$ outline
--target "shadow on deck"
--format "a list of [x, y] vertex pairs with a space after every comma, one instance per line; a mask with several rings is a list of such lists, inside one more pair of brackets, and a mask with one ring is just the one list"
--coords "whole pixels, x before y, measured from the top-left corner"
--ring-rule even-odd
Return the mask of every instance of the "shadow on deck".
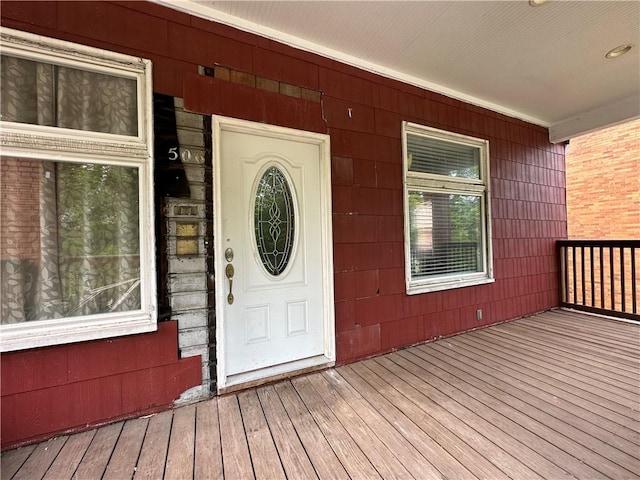
[[554, 311], [411, 348], [369, 360], [192, 405], [9, 451], [1, 454], [2, 479], [74, 478], [231, 479], [381, 478], [518, 479], [541, 478], [557, 479], [640, 478], [640, 326], [567, 311]]

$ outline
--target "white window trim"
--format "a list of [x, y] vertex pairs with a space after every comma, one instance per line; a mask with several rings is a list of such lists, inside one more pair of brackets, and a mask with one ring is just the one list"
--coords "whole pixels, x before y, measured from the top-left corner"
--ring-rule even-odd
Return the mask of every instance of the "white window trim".
[[34, 159], [74, 162], [87, 162], [135, 167], [139, 169], [140, 270], [141, 310], [27, 322], [16, 324], [0, 325], [0, 352], [10, 351], [113, 337], [153, 331], [157, 329], [154, 210], [153, 205], [153, 179], [152, 68], [150, 60], [125, 55], [0, 27], [0, 45], [4, 54], [136, 79], [137, 84], [138, 136], [117, 135], [0, 121], [0, 146], [2, 155]]
[[[404, 121], [402, 125], [403, 173], [404, 229], [405, 257], [405, 273], [406, 293], [410, 295], [492, 283], [494, 282], [491, 231], [491, 206], [489, 152], [489, 141]], [[420, 191], [436, 193], [449, 193], [478, 195], [481, 199], [481, 211], [484, 215], [482, 233], [482, 243], [485, 249], [483, 271], [471, 273], [436, 276], [427, 279], [411, 280], [411, 255], [409, 205], [409, 191]], [[481, 153], [480, 168], [480, 179], [451, 179], [438, 175], [410, 172], [408, 164], [407, 134], [415, 134], [479, 148]]]

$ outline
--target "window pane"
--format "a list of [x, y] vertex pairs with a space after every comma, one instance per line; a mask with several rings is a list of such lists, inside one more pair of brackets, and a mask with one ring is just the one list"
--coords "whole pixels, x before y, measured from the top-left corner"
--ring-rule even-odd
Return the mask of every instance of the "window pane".
[[0, 247], [1, 302], [2, 324], [112, 312], [137, 310], [141, 309], [140, 284], [139, 180], [137, 168], [86, 163], [79, 164], [3, 157], [1, 178], [2, 202], [0, 213], [1, 242]]
[[483, 259], [481, 213], [481, 200], [480, 196], [435, 193], [418, 191], [409, 191], [409, 205], [411, 272], [413, 280], [435, 276], [483, 272]]
[[295, 228], [294, 215], [294, 203], [290, 187], [284, 174], [276, 167], [270, 167], [264, 174], [259, 182], [255, 200], [254, 213], [255, 237], [259, 254], [265, 268], [271, 275], [278, 276], [284, 271], [289, 261], [293, 249]]
[[408, 171], [461, 178], [480, 179], [480, 148], [408, 133], [407, 137]]
[[60, 127], [78, 130], [134, 136], [138, 135], [137, 104], [137, 88], [135, 79], [121, 77], [3, 55], [0, 64], [2, 85], [0, 110], [2, 114], [2, 120], [37, 125]]

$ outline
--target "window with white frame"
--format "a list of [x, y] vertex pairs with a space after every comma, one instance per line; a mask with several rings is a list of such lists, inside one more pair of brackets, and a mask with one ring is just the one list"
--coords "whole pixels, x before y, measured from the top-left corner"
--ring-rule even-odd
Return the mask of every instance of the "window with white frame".
[[408, 294], [414, 294], [493, 282], [490, 225], [489, 164], [488, 141], [444, 131], [412, 123], [403, 122], [403, 133], [406, 289]]
[[152, 108], [151, 63], [147, 60], [1, 28], [0, 155], [0, 350], [8, 351], [151, 331], [156, 329], [155, 261], [153, 229], [152, 135], [151, 114]]

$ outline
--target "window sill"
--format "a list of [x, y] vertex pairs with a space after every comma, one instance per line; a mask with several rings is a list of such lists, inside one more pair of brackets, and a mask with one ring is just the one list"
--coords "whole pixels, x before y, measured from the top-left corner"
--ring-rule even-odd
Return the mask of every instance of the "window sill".
[[408, 284], [406, 290], [407, 295], [412, 295], [433, 292], [480, 285], [494, 283], [495, 279], [484, 276], [480, 278], [459, 278], [436, 281], [433, 280], [428, 282]]
[[82, 320], [74, 319], [46, 320], [0, 326], [0, 352], [6, 352], [80, 342], [155, 331], [157, 331], [156, 316], [137, 312], [133, 314], [124, 313], [115, 317], [111, 314], [108, 318], [97, 316], [98, 318], [83, 317]]

